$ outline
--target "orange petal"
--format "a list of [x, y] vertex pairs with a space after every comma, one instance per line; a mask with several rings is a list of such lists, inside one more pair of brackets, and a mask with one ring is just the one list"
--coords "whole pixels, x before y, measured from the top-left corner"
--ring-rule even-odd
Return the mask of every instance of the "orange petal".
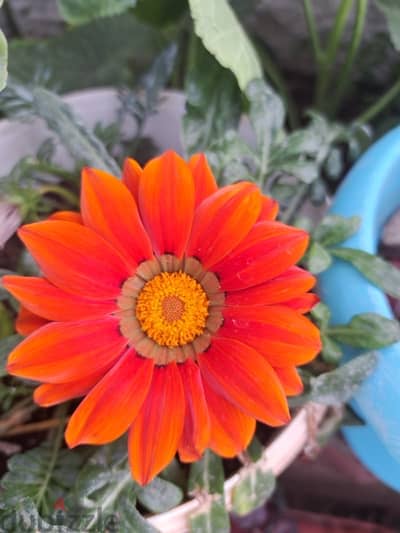
[[129, 437], [129, 457], [132, 474], [135, 480], [142, 485], [149, 483], [160, 471], [168, 465], [176, 453], [183, 429], [185, 410], [185, 397], [180, 374], [174, 362], [164, 366], [158, 366], [154, 368], [153, 379], [146, 399], [138, 415], [132, 425]]
[[239, 340], [253, 347], [267, 359], [272, 366], [282, 367], [290, 365], [302, 365], [311, 361], [319, 352], [321, 348], [320, 334], [318, 329], [311, 321], [292, 309], [276, 305], [263, 307], [252, 306], [228, 307], [224, 310], [224, 324], [219, 331], [221, 335]]
[[47, 383], [41, 385], [34, 390], [34, 401], [39, 405], [43, 407], [47, 407], [55, 405], [71, 399], [77, 398], [85, 395], [92, 389], [105, 373], [107, 369], [105, 369], [100, 372], [94, 374], [83, 379], [66, 383], [51, 384]]
[[277, 277], [267, 281], [265, 283], [240, 290], [228, 293], [226, 297], [226, 305], [269, 305], [281, 302], [285, 302], [290, 299], [296, 298], [303, 295], [315, 285], [316, 280], [314, 276], [299, 267], [293, 266]]
[[141, 167], [137, 161], [130, 158], [125, 159], [123, 167], [122, 182], [129, 190], [137, 203], [138, 201], [138, 196], [139, 184], [141, 176], [143, 171]]
[[179, 446], [179, 454], [181, 461], [186, 462], [198, 461], [208, 444], [210, 436], [210, 421], [200, 372], [198, 366], [190, 358], [186, 362], [178, 366], [181, 375], [185, 393], [186, 406], [184, 426], [181, 440]]
[[289, 307], [302, 314], [308, 313], [320, 300], [316, 294], [308, 293], [293, 299], [283, 302], [283, 305]]
[[81, 206], [82, 215], [85, 225], [92, 229], [113, 245], [123, 256], [127, 264], [133, 269], [142, 261], [153, 258], [151, 243], [141, 221], [134, 198], [125, 185], [115, 177], [103, 171], [90, 168], [83, 168], [82, 175]]
[[196, 257], [202, 262], [204, 268], [209, 268], [222, 259], [244, 239], [258, 218], [261, 207], [261, 196], [256, 186], [247, 182], [243, 182], [222, 188], [202, 202], [196, 210], [192, 231], [186, 255]]
[[154, 363], [152, 359], [147, 359], [137, 356], [133, 349], [130, 349], [120, 358], [118, 362], [89, 393], [80, 404], [71, 417], [66, 429], [65, 438], [69, 447], [73, 447], [79, 444], [103, 444], [108, 443], [118, 438], [127, 431], [142, 405], [148, 391], [152, 377]]
[[163, 155], [150, 161], [144, 168], [143, 177], [140, 181], [139, 190], [139, 205], [144, 224], [151, 238], [155, 252], [160, 255], [165, 253], [174, 254], [179, 257], [183, 255], [191, 229], [194, 210], [195, 195], [193, 177], [185, 161], [172, 151], [168, 151]]
[[4, 287], [23, 304], [22, 305], [37, 315], [46, 319], [57, 321], [79, 320], [96, 317], [103, 316], [117, 309], [115, 301], [88, 300], [64, 291], [51, 284], [43, 278], [35, 277], [13, 276], [4, 276], [2, 279]]
[[84, 224], [80, 213], [78, 212], [73, 211], [69, 211], [65, 210], [67, 211], [58, 211], [54, 213], [48, 217], [48, 220], [58, 220], [76, 223], [80, 224]]
[[195, 193], [195, 205], [196, 207], [206, 198], [218, 190], [218, 187], [215, 178], [204, 154], [202, 153], [192, 155], [189, 161], [189, 165], [194, 179]]
[[300, 376], [294, 366], [287, 366], [282, 368], [278, 367], [274, 367], [274, 370], [278, 377], [282, 385], [287, 396], [294, 396], [300, 394], [303, 390], [303, 384]]
[[277, 201], [270, 197], [263, 195], [262, 200], [262, 208], [257, 221], [271, 221], [275, 220], [279, 212], [279, 205]]
[[21, 306], [17, 317], [15, 323], [15, 328], [17, 332], [21, 335], [26, 336], [30, 334], [34, 331], [40, 328], [48, 323], [48, 321], [40, 316], [38, 316], [23, 306]]
[[62, 383], [82, 379], [98, 372], [117, 359], [126, 345], [126, 339], [119, 333], [119, 320], [109, 317], [90, 321], [71, 322], [61, 323], [49, 323], [33, 333], [13, 350], [9, 356], [7, 368], [10, 374], [30, 379], [52, 383]]
[[218, 337], [213, 340], [211, 346], [206, 353], [198, 355], [198, 361], [203, 378], [218, 393], [222, 395], [245, 413], [269, 425], [278, 426], [287, 423], [290, 417], [287, 401], [282, 387], [272, 368], [264, 358], [253, 348], [231, 338]]
[[249, 444], [254, 434], [256, 425], [255, 419], [246, 415], [223, 397], [215, 392], [205, 381], [204, 387], [211, 423], [211, 431], [209, 447], [220, 456], [230, 458], [235, 456], [244, 450]]
[[133, 273], [112, 246], [89, 228], [74, 223], [61, 221], [44, 221], [23, 226], [18, 233], [21, 239], [32, 254], [45, 276], [52, 283], [68, 292], [94, 299], [110, 299], [119, 296], [121, 284]]
[[256, 285], [276, 277], [283, 273], [297, 262], [304, 254], [308, 244], [308, 235], [305, 231], [276, 222], [258, 222], [244, 241], [214, 268], [220, 279], [222, 288], [227, 291], [242, 289]]

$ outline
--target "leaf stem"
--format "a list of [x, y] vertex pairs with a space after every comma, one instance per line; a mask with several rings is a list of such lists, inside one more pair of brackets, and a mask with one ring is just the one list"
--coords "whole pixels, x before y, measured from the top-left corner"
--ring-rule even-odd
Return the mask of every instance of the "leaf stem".
[[50, 193], [53, 193], [60, 196], [64, 199], [73, 207], [79, 207], [79, 200], [76, 194], [68, 190], [63, 187], [55, 185], [49, 185], [47, 186], [40, 187], [39, 191], [42, 195]]
[[329, 86], [337, 53], [349, 14], [353, 4], [353, 0], [342, 0], [335, 18], [334, 25], [329, 35], [327, 48], [320, 64], [320, 67], [318, 72], [316, 90], [316, 107], [320, 109], [324, 108], [324, 103], [326, 96], [326, 92]]
[[293, 197], [291, 201], [286, 209], [280, 218], [280, 221], [286, 223], [290, 223], [297, 212], [298, 209], [307, 195], [311, 184], [302, 183], [299, 187], [297, 193]]
[[348, 49], [346, 59], [340, 73], [336, 91], [331, 105], [330, 112], [331, 116], [335, 114], [341, 103], [345, 92], [350, 82], [350, 73], [354, 63], [355, 58], [359, 49], [364, 29], [366, 16], [368, 7], [368, 0], [357, 0], [356, 19], [353, 30], [353, 33], [350, 45]]
[[391, 88], [379, 99], [371, 106], [355, 119], [355, 122], [361, 123], [365, 123], [369, 122], [379, 114], [383, 109], [388, 106], [400, 92], [400, 77]]
[[313, 51], [316, 63], [320, 65], [323, 55], [321, 47], [320, 40], [317, 30], [315, 18], [311, 0], [303, 0], [303, 8], [305, 16], [307, 26], [311, 41]]
[[59, 419], [59, 424], [54, 439], [50, 460], [48, 464], [46, 474], [42, 484], [36, 495], [35, 502], [38, 509], [42, 504], [52, 476], [54, 469], [56, 465], [59, 451], [61, 447], [63, 436], [63, 432], [65, 423], [65, 419], [69, 403], [66, 403], [59, 406], [57, 410], [57, 415]]

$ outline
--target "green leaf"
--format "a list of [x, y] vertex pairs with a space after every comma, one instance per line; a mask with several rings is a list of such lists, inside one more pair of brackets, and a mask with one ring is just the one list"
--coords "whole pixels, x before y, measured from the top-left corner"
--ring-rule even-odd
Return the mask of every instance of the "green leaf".
[[356, 216], [349, 217], [347, 218], [336, 215], [327, 215], [322, 220], [314, 231], [313, 236], [314, 240], [318, 241], [322, 245], [327, 247], [332, 246], [344, 241], [359, 230], [361, 222], [360, 217]]
[[222, 67], [205, 49], [198, 38], [193, 40], [190, 52], [189, 65], [187, 70], [185, 82], [186, 102], [186, 112], [183, 118], [182, 129], [184, 147], [189, 155], [199, 151], [203, 151], [224, 135], [227, 130], [236, 128], [240, 117], [241, 109], [240, 91], [234, 77], [230, 71]]
[[382, 12], [386, 19], [392, 43], [397, 51], [400, 51], [400, 5], [398, 0], [375, 0], [377, 6]]
[[339, 148], [334, 147], [330, 152], [327, 158], [324, 166], [327, 174], [328, 178], [334, 181], [340, 178], [343, 173], [344, 162], [342, 152]]
[[283, 128], [285, 113], [284, 107], [281, 99], [262, 79], [255, 79], [249, 83], [246, 89], [246, 94], [250, 104], [249, 111], [249, 119], [256, 136], [258, 150], [260, 161], [260, 174], [264, 175], [268, 167], [270, 148]]
[[31, 498], [38, 510], [46, 515], [53, 511], [55, 502], [59, 497], [63, 497], [73, 486], [82, 463], [82, 456], [74, 451], [57, 449], [55, 444], [50, 445], [46, 443], [38, 447], [21, 454], [14, 455], [8, 462], [8, 471], [1, 480], [1, 485], [4, 490], [0, 504], [0, 511], [5, 512], [11, 508], [22, 498], [27, 497]]
[[362, 313], [354, 316], [348, 324], [344, 325], [331, 326], [327, 330], [330, 336], [334, 337], [338, 341], [356, 347], [366, 349], [376, 349], [384, 347], [394, 343], [400, 340], [400, 325], [396, 320], [392, 320], [374, 313]]
[[0, 91], [3, 90], [6, 84], [7, 76], [7, 47], [8, 49], [7, 41], [3, 32], [0, 29]]
[[374, 255], [364, 251], [350, 248], [337, 248], [330, 250], [332, 255], [349, 262], [359, 270], [363, 275], [387, 294], [395, 298], [400, 298], [400, 270], [388, 262]]
[[231, 531], [229, 517], [224, 504], [222, 497], [212, 498], [202, 505], [198, 513], [191, 516], [189, 520], [191, 533], [228, 533]]
[[308, 250], [304, 260], [308, 270], [314, 274], [318, 274], [326, 270], [331, 265], [332, 259], [330, 253], [322, 246], [317, 242], [313, 241]]
[[217, 60], [223, 66], [231, 70], [236, 77], [240, 88], [244, 91], [252, 80], [262, 78], [262, 71], [259, 60], [248, 38], [230, 6], [226, 0], [188, 0], [194, 24], [195, 33], [201, 38], [205, 47]]
[[57, 0], [58, 7], [61, 15], [66, 22], [72, 25], [82, 24], [90, 21], [93, 19], [101, 17], [107, 17], [120, 14], [130, 8], [134, 7], [136, 3], [136, 0]]
[[328, 325], [330, 318], [331, 314], [329, 308], [326, 304], [320, 302], [311, 309], [311, 315], [314, 320], [320, 329], [325, 329]]
[[118, 516], [117, 529], [111, 529], [108, 531], [117, 531], [121, 533], [127, 533], [131, 532], [138, 533], [159, 533], [159, 530], [155, 528], [140, 514], [132, 503], [127, 498], [123, 498], [118, 507]]
[[241, 478], [234, 488], [232, 494], [232, 508], [234, 512], [240, 515], [245, 515], [264, 504], [272, 494], [275, 488], [276, 482], [275, 477], [272, 472], [264, 472], [261, 468], [254, 464], [242, 470], [241, 474]]
[[49, 128], [56, 133], [65, 147], [77, 162], [86, 164], [93, 167], [104, 170], [119, 177], [120, 170], [113, 158], [109, 155], [101, 141], [94, 136], [73, 113], [70, 107], [55, 94], [45, 89], [39, 88], [32, 89], [33, 103], [33, 107], [37, 115], [46, 121]]
[[326, 405], [338, 406], [350, 400], [365, 379], [370, 375], [377, 363], [378, 358], [375, 352], [368, 352], [359, 356], [342, 366], [330, 372], [325, 373], [310, 379], [310, 392], [307, 399]]
[[200, 492], [204, 492], [210, 494], [223, 494], [224, 474], [221, 458], [209, 450], [206, 450], [202, 458], [198, 461], [193, 463], [190, 468], [188, 484], [188, 492], [191, 494], [196, 494]]
[[13, 335], [7, 337], [0, 340], [0, 377], [7, 375], [6, 367], [7, 359], [10, 353], [21, 341], [23, 337], [17, 334]]
[[176, 23], [180, 20], [187, 9], [187, 0], [174, 0], [172, 3], [171, 0], [152, 0], [150, 3], [149, 0], [137, 0], [134, 12], [137, 18], [155, 26], [162, 27], [175, 22]]
[[55, 90], [60, 93], [99, 86], [133, 86], [134, 82], [147, 70], [154, 59], [166, 47], [166, 40], [160, 32], [138, 21], [130, 13], [114, 17], [98, 19], [88, 24], [70, 29], [58, 36], [43, 40], [23, 40], [13, 39], [9, 45], [9, 72], [11, 77], [23, 84], [36, 84]]
[[137, 497], [139, 501], [145, 508], [154, 513], [159, 513], [167, 511], [182, 502], [183, 494], [180, 488], [169, 482], [158, 477], [156, 477], [151, 483], [137, 490]]
[[309, 184], [313, 182], [318, 178], [319, 174], [319, 169], [317, 165], [314, 161], [308, 161], [303, 158], [299, 158], [298, 160], [292, 161], [289, 160], [281, 164], [277, 165], [274, 164], [273, 168], [280, 171], [292, 176], [296, 177], [304, 183]]
[[343, 356], [342, 350], [338, 343], [329, 337], [331, 336], [321, 332], [322, 348], [321, 354], [324, 361], [329, 364], [335, 365], [337, 366]]

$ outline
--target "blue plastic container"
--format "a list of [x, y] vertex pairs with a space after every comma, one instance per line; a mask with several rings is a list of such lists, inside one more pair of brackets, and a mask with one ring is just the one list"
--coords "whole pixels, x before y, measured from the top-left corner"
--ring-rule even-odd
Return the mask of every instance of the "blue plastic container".
[[[380, 479], [395, 490], [400, 491], [400, 342], [379, 351], [379, 362], [372, 375], [368, 378], [355, 396], [352, 404], [358, 414], [366, 421], [367, 425], [362, 427], [349, 427], [344, 429], [345, 436], [352, 449], [364, 465]], [[351, 170], [339, 190], [330, 212], [344, 216], [359, 215], [362, 219], [362, 224], [358, 233], [346, 241], [343, 245], [373, 253], [376, 252], [382, 228], [385, 222], [396, 209], [400, 207], [400, 126], [387, 134], [369, 149]], [[393, 319], [393, 314], [385, 295], [365, 278], [351, 265], [340, 260], [335, 260], [332, 266], [320, 276], [319, 288], [322, 300], [328, 304], [332, 312], [332, 324], [347, 323], [353, 315], [364, 312], [375, 312]], [[349, 349], [346, 353], [346, 359], [353, 357], [356, 352]]]

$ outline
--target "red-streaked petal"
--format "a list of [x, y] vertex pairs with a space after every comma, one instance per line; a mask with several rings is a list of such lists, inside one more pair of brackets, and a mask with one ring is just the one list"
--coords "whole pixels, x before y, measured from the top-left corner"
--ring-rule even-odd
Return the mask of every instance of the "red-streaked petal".
[[48, 320], [61, 321], [79, 320], [103, 316], [110, 313], [116, 309], [116, 305], [115, 301], [111, 301], [89, 300], [66, 292], [51, 284], [43, 278], [35, 277], [13, 276], [4, 276], [2, 280], [5, 288], [22, 303], [23, 306], [33, 313]]
[[308, 313], [320, 300], [318, 296], [315, 294], [308, 293], [293, 299], [283, 302], [282, 304], [302, 314]]
[[47, 383], [41, 385], [34, 390], [34, 401], [39, 405], [43, 407], [49, 407], [63, 402], [72, 399], [86, 395], [97, 383], [101, 379], [107, 370], [105, 369], [100, 372], [79, 380], [66, 383], [51, 384]]
[[81, 210], [84, 223], [113, 245], [123, 256], [127, 264], [129, 264], [132, 270], [142, 261], [153, 258], [152, 247], [150, 241], [141, 221], [135, 200], [130, 192], [122, 182], [113, 176], [103, 171], [85, 167], [82, 172]]
[[287, 423], [290, 417], [287, 401], [282, 387], [270, 364], [252, 347], [231, 338], [218, 337], [213, 339], [211, 346], [206, 353], [197, 356], [203, 378], [215, 391], [223, 396], [248, 415], [272, 426], [277, 426]]
[[65, 434], [65, 438], [69, 447], [73, 447], [79, 444], [104, 444], [119, 438], [129, 427], [139, 411], [148, 392], [152, 377], [154, 363], [152, 359], [148, 359], [137, 356], [132, 348], [121, 357], [117, 363], [89, 393], [74, 412], [69, 421]]
[[48, 323], [46, 319], [33, 313], [29, 310], [23, 306], [21, 306], [15, 322], [15, 328], [17, 332], [21, 335], [26, 336], [30, 334]]
[[189, 165], [194, 179], [195, 191], [195, 205], [196, 207], [206, 198], [217, 191], [218, 187], [215, 178], [204, 154], [202, 153], [192, 155], [189, 161]]
[[189, 359], [186, 362], [178, 366], [182, 379], [185, 394], [186, 406], [184, 426], [181, 440], [179, 446], [179, 453], [180, 459], [184, 462], [190, 462], [198, 460], [201, 456], [208, 444], [210, 436], [210, 422], [207, 405], [204, 393], [201, 375], [198, 365]]
[[269, 305], [278, 303], [302, 296], [315, 285], [316, 279], [308, 272], [298, 267], [292, 266], [287, 271], [275, 278], [267, 281], [265, 283], [240, 290], [228, 293], [226, 299], [226, 305]]
[[79, 212], [71, 211], [57, 211], [49, 216], [47, 220], [58, 220], [76, 223], [79, 224], [83, 224], [83, 221], [80, 213]]
[[137, 203], [138, 201], [138, 196], [139, 184], [140, 180], [143, 170], [137, 161], [128, 157], [124, 162], [123, 168], [122, 181], [129, 190]]
[[18, 233], [20, 237], [31, 253], [46, 277], [52, 283], [68, 292], [94, 299], [110, 299], [119, 296], [121, 284], [133, 273], [113, 247], [91, 229], [74, 223], [62, 221], [44, 221], [23, 226]]
[[303, 384], [300, 376], [294, 366], [281, 367], [283, 368], [275, 367], [274, 366], [274, 370], [278, 377], [282, 385], [287, 396], [294, 396], [300, 394], [303, 390]]
[[168, 151], [163, 155], [150, 161], [145, 167], [139, 187], [139, 202], [140, 210], [144, 224], [151, 238], [155, 252], [160, 255], [165, 253], [174, 254], [180, 258], [183, 254], [188, 240], [192, 225], [194, 210], [195, 194], [193, 177], [186, 162], [174, 152]]
[[195, 213], [192, 231], [187, 250], [187, 256], [194, 256], [202, 262], [204, 268], [208, 269], [220, 261], [245, 238], [256, 221], [261, 209], [261, 194], [255, 185], [247, 182], [242, 182], [237, 184], [222, 188], [210, 196], [200, 204]]
[[119, 332], [119, 319], [109, 317], [90, 321], [55, 323], [48, 324], [33, 333], [13, 350], [9, 356], [7, 368], [10, 374], [30, 379], [52, 383], [61, 383], [78, 380], [94, 374], [109, 365], [119, 357], [126, 345], [127, 341]]
[[272, 198], [267, 196], [263, 196], [262, 204], [262, 208], [257, 221], [271, 221], [275, 220], [279, 212], [279, 205], [277, 201]]
[[244, 241], [227, 257], [212, 269], [219, 275], [223, 290], [229, 291], [242, 289], [256, 285], [276, 277], [283, 273], [303, 256], [307, 247], [309, 238], [305, 231], [276, 222], [259, 222], [253, 228]]
[[135, 480], [142, 485], [149, 483], [161, 470], [167, 466], [176, 453], [183, 429], [185, 410], [185, 401], [182, 381], [176, 363], [170, 363], [165, 366], [154, 367], [153, 379], [146, 399], [138, 415], [132, 425], [129, 436], [129, 457], [132, 474]]
[[308, 363], [317, 355], [321, 348], [320, 334], [318, 328], [308, 319], [292, 309], [276, 305], [263, 307], [252, 306], [228, 307], [223, 311], [224, 323], [218, 334], [239, 340], [253, 347], [267, 359], [272, 366], [282, 367], [290, 365], [298, 366]]
[[230, 458], [236, 456], [248, 446], [255, 432], [256, 422], [254, 418], [246, 415], [240, 410], [222, 396], [218, 394], [204, 381], [204, 387], [211, 423], [211, 431], [209, 447], [220, 456]]

